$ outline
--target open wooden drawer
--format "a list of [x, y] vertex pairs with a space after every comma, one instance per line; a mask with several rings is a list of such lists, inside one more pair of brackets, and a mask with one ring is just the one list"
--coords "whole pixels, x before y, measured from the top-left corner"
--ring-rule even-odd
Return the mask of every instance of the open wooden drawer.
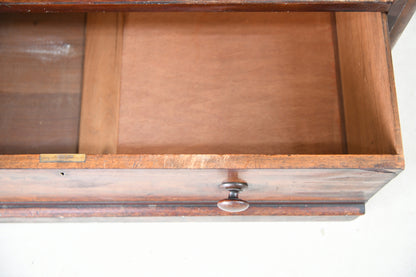
[[[0, 20], [0, 217], [5, 218], [30, 217], [222, 216], [339, 216], [350, 218], [364, 213], [364, 203], [403, 169], [404, 165], [386, 19], [386, 14], [377, 12], [186, 13], [121, 13], [2, 15]], [[218, 205], [225, 210], [249, 209], [239, 212], [221, 211], [216, 203], [228, 195], [230, 189], [230, 198]], [[238, 188], [246, 188], [238, 196]]]

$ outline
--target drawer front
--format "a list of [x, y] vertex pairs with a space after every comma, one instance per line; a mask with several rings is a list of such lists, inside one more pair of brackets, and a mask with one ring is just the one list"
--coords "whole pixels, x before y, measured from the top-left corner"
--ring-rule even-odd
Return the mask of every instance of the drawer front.
[[354, 169], [276, 169], [227, 171], [227, 170], [143, 169], [134, 170], [110, 169], [103, 170], [95, 169], [80, 170], [72, 169], [63, 169], [59, 170], [2, 170], [0, 177], [0, 202], [81, 201], [95, 202], [104, 201], [135, 201], [168, 202], [176, 201], [185, 202], [215, 202], [225, 197], [227, 192], [219, 187], [221, 183], [229, 181], [238, 181], [248, 183], [248, 188], [241, 193], [241, 198], [252, 202], [271, 201], [342, 201], [363, 202], [367, 200], [384, 184], [395, 176], [394, 172], [379, 172]]
[[[295, 169], [231, 170], [145, 169], [126, 170], [118, 169], [45, 169], [41, 170], [27, 169], [25, 170], [2, 170], [0, 177], [0, 200], [3, 208], [0, 212], [2, 217], [61, 216], [173, 216], [196, 215], [200, 216], [215, 215], [308, 215], [339, 215], [363, 213], [363, 203], [383, 185], [397, 175], [395, 171], [380, 172], [356, 169]], [[246, 211], [239, 213], [231, 213], [222, 211], [216, 206], [218, 201], [226, 199], [229, 192], [220, 186], [224, 182], [238, 182], [247, 184], [247, 188], [239, 193], [238, 198], [248, 202], [250, 206]]]

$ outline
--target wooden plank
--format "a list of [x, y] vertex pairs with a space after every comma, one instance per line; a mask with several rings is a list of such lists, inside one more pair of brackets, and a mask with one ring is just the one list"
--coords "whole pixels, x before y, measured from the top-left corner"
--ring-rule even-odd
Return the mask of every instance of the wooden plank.
[[123, 45], [118, 154], [323, 154], [343, 154], [343, 137], [335, 65], [333, 26], [330, 13], [130, 13], [126, 16]]
[[54, 12], [61, 11], [72, 12], [77, 11], [81, 12], [96, 11], [130, 12], [137, 11], [243, 11], [340, 11], [344, 10], [353, 11], [370, 11], [387, 12], [393, 0], [286, 0], [256, 0], [252, 1], [238, 0], [164, 0], [135, 1], [133, 0], [115, 1], [109, 1], [95, 0], [91, 1], [83, 0], [53, 1], [27, 0], [2, 0], [0, 3], [0, 12], [23, 12], [27, 13], [34, 12]]
[[0, 211], [0, 220], [4, 221], [10, 218], [54, 218], [97, 217], [185, 217], [206, 216], [213, 217], [220, 216], [229, 218], [245, 216], [245, 222], [249, 216], [262, 216], [255, 221], [267, 216], [276, 216], [283, 217], [287, 220], [291, 217], [307, 216], [312, 217], [319, 216], [331, 221], [333, 217], [343, 216], [345, 220], [350, 220], [352, 216], [356, 216], [364, 214], [365, 210], [363, 203], [328, 203], [306, 204], [289, 204], [273, 203], [266, 205], [253, 205], [248, 210], [236, 214], [224, 212], [217, 208], [214, 203], [210, 204], [194, 204], [190, 203], [168, 204], [159, 203], [158, 205], [151, 205], [136, 203], [93, 204], [71, 203], [63, 204], [54, 203], [52, 204], [18, 204], [19, 205], [2, 204]]
[[48, 14], [34, 15], [9, 14], [0, 16], [0, 153], [20, 154], [76, 152], [78, 145], [78, 136], [83, 53], [84, 49], [84, 14], [76, 14], [54, 15]]
[[[229, 181], [228, 169], [178, 169], [174, 170], [164, 169], [137, 169], [133, 170], [115, 169], [42, 169], [2, 169], [0, 177], [0, 202], [28, 203], [33, 202], [103, 202], [114, 201], [122, 202], [126, 201], [155, 202], [216, 202], [227, 197], [227, 191], [218, 187], [222, 182]], [[365, 202], [384, 185], [398, 174], [401, 170], [329, 169], [253, 169], [249, 170], [235, 170], [239, 178], [248, 183], [248, 188], [238, 195], [243, 199], [254, 203], [267, 201], [300, 202]]]
[[7, 169], [107, 169], [205, 169], [298, 169], [302, 168], [317, 169], [334, 169], [338, 168], [343, 169], [365, 169], [379, 171], [404, 168], [404, 160], [402, 155], [195, 155], [190, 154], [184, 155], [164, 154], [166, 155], [87, 155], [85, 162], [79, 163], [40, 163], [40, 159], [39, 155], [0, 155], [0, 168]]
[[401, 34], [412, 17], [416, 10], [416, 0], [396, 0], [393, 4], [389, 11], [388, 15], [388, 19], [390, 35], [390, 41], [392, 48], [399, 38]]
[[101, 14], [97, 13], [93, 13], [87, 15], [85, 56], [80, 129], [79, 144], [79, 152], [99, 154], [104, 153], [117, 153], [120, 83], [120, 79], [123, 26], [123, 15], [118, 13]]
[[388, 41], [387, 22], [386, 15], [379, 13], [337, 13], [336, 18], [340, 68], [344, 106], [348, 154], [402, 154], [401, 138], [397, 104], [393, 75], [390, 49]]

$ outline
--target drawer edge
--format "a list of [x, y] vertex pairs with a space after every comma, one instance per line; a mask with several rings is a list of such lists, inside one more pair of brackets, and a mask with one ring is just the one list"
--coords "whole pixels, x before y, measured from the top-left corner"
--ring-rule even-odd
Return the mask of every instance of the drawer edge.
[[112, 154], [106, 154], [102, 155], [86, 155], [82, 162], [52, 162], [44, 163], [40, 162], [40, 155], [0, 155], [0, 169], [115, 169], [299, 169], [303, 168], [310, 169], [366, 169], [375, 170], [388, 169], [399, 171], [404, 170], [404, 159], [402, 154], [394, 155], [268, 155], [246, 154], [166, 154], [158, 155], [148, 154], [134, 155]]
[[26, 1], [22, 0], [7, 0], [0, 2], [0, 12], [24, 12], [28, 13], [32, 12], [37, 13], [60, 12], [94, 12], [98, 11], [117, 12], [169, 11], [193, 11], [197, 12], [206, 11], [215, 11], [219, 12], [224, 11], [362, 11], [387, 12], [392, 4], [392, 0], [354, 0], [350, 1], [340, 0], [327, 1], [323, 0], [313, 1], [298, 0], [292, 1], [288, 0], [282, 1], [277, 0], [267, 1], [250, 1], [232, 0], [214, 1], [182, 0], [178, 1], [172, 0], [156, 1], [158, 0], [144, 1], [136, 1], [128, 0], [112, 2], [95, 0], [93, 1], [48, 1], [30, 0]]

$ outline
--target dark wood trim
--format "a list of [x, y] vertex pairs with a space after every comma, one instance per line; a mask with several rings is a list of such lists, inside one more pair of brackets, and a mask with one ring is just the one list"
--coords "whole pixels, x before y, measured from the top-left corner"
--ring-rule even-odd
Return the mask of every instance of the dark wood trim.
[[178, 154], [169, 154], [157, 155], [149, 154], [135, 155], [109, 154], [107, 155], [86, 155], [85, 162], [40, 162], [40, 155], [0, 155], [0, 168], [5, 169], [115, 169], [188, 169], [295, 169], [299, 168], [312, 169], [360, 169], [379, 170], [394, 169], [399, 170], [404, 169], [404, 160], [403, 155], [255, 155], [233, 154], [227, 155], [205, 154], [188, 154], [184, 155]]
[[156, 1], [158, 0], [140, 1], [127, 0], [119, 1], [102, 1], [98, 0], [88, 1], [78, 0], [56, 1], [26, 0], [4, 0], [0, 2], [0, 13], [9, 12], [34, 13], [67, 12], [120, 12], [173, 11], [209, 11], [213, 12], [230, 11], [251, 11], [255, 12], [266, 11], [361, 11], [388, 12], [388, 17], [391, 41], [393, 47], [416, 10], [416, 0], [376, 0], [372, 1], [368, 0], [354, 0], [350, 1], [340, 0], [327, 1], [321, 0], [310, 1], [302, 0], [285, 0], [281, 1], [277, 0], [244, 1], [240, 0], [223, 0], [215, 1], [185, 0], [176, 1], [172, 0]]
[[408, 1], [409, 0], [394, 0], [388, 12], [388, 19], [389, 31], [393, 28], [403, 9], [406, 5]]
[[0, 218], [4, 218], [59, 217], [57, 218], [74, 217], [145, 217], [174, 216], [178, 217], [183, 216], [358, 216], [365, 214], [365, 208], [364, 203], [257, 203], [252, 203], [249, 209], [243, 212], [237, 213], [231, 213], [222, 211], [216, 207], [216, 203], [127, 203], [65, 203], [1, 203]]
[[401, 34], [404, 30], [416, 10], [416, 0], [395, 0], [388, 13], [388, 22], [390, 34], [390, 43], [392, 47], [393, 47], [399, 38]]
[[253, 1], [231, 0], [204, 1], [196, 0], [169, 0], [159, 1], [155, 0], [143, 1], [134, 1], [130, 0], [118, 1], [100, 1], [96, 0], [90, 1], [74, 0], [60, 1], [22, 0], [4, 0], [0, 2], [0, 12], [23, 12], [27, 13], [68, 12], [81, 12], [102, 11], [123, 12], [146, 11], [368, 11], [387, 12], [391, 6], [392, 0], [378, 0], [374, 1], [364, 0], [357, 0], [347, 1], [343, 0], [323, 1], [318, 0], [314, 1], [298, 0], [293, 1], [289, 0], [267, 0]]

